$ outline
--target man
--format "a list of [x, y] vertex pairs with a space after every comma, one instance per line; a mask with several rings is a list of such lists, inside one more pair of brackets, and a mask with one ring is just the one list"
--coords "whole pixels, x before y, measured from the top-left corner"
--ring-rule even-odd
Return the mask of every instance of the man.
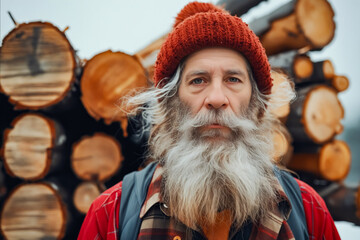
[[[128, 100], [128, 105], [134, 107], [134, 113], [142, 112], [147, 124], [143, 130], [151, 128], [149, 143], [150, 152], [149, 157], [154, 162], [142, 171], [128, 175], [119, 183], [102, 194], [93, 204], [86, 217], [78, 239], [263, 239], [340, 239], [334, 223], [321, 197], [309, 186], [275, 167], [271, 160], [273, 126], [278, 122], [269, 112], [271, 106], [269, 99], [277, 96], [270, 93], [272, 85], [269, 64], [264, 50], [256, 36], [240, 18], [233, 16], [211, 4], [194, 2], [187, 5], [177, 16], [173, 31], [169, 34], [159, 53], [155, 67], [155, 87]], [[283, 92], [290, 97], [294, 94], [290, 88]]]

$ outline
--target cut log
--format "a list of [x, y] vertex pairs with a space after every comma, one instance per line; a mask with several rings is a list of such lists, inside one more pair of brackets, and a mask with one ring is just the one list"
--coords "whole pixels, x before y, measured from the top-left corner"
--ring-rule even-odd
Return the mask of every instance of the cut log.
[[121, 147], [117, 140], [112, 137], [102, 133], [96, 133], [92, 136], [85, 136], [79, 141], [73, 145], [73, 149], [71, 157], [71, 162], [72, 168], [76, 175], [81, 179], [89, 181], [103, 181], [111, 177], [120, 169], [123, 158], [121, 151]]
[[57, 190], [57, 187], [51, 184], [45, 183], [33, 183], [29, 184], [24, 184], [20, 185], [13, 190], [5, 201], [1, 214], [1, 232], [5, 238], [14, 240], [19, 239], [62, 239], [65, 234], [69, 217], [66, 206]]
[[125, 137], [127, 134], [126, 130], [127, 126], [127, 118], [126, 113], [129, 109], [120, 109], [122, 101], [121, 98], [128, 95], [135, 90], [140, 90], [148, 87], [147, 77], [144, 69], [137, 58], [121, 52], [106, 51], [95, 56], [86, 63], [80, 83], [82, 95], [81, 100], [87, 111], [95, 120], [104, 119], [105, 124], [109, 124], [115, 121], [120, 121]]
[[318, 79], [332, 79], [335, 75], [335, 73], [333, 65], [331, 61], [329, 60], [325, 60], [323, 61], [315, 62], [314, 65], [314, 74], [313, 78]]
[[294, 74], [297, 78], [301, 78], [302, 79], [307, 78], [311, 76], [314, 70], [313, 67], [313, 65], [309, 57], [305, 55], [297, 55], [294, 60], [293, 64]]
[[233, 15], [241, 16], [242, 15], [249, 11], [252, 8], [256, 6], [260, 3], [267, 0], [240, 0], [242, 1], [234, 0], [221, 0], [217, 2], [217, 6], [218, 5], [223, 7]]
[[140, 61], [142, 65], [147, 71], [150, 80], [153, 81], [154, 71], [154, 66], [159, 52], [161, 47], [167, 36], [167, 34], [166, 34], [151, 43], [143, 49], [137, 52], [134, 56], [138, 58]]
[[273, 69], [274, 68], [279, 68], [286, 72], [296, 83], [296, 79], [301, 78], [307, 78], [311, 76], [313, 72], [313, 64], [311, 60], [307, 55], [301, 54], [296, 50], [286, 52], [282, 53], [269, 57], [269, 62]]
[[58, 103], [64, 99], [67, 95], [71, 94], [70, 90], [75, 79], [75, 70], [77, 66], [74, 51], [64, 33], [50, 23], [44, 22], [32, 22], [30, 23], [21, 24], [10, 32], [3, 40], [2, 46], [0, 49], [0, 67], [1, 71], [0, 80], [0, 91], [9, 96], [9, 101], [14, 104], [16, 109], [30, 109], [34, 110], [43, 109]]
[[26, 180], [36, 180], [44, 178], [49, 172], [54, 172], [62, 167], [64, 158], [62, 150], [64, 146], [66, 138], [64, 131], [60, 125], [56, 122], [39, 114], [31, 113], [20, 115], [20, 116], [13, 120], [12, 124], [12, 128], [5, 130], [4, 135], [4, 142], [3, 151], [4, 165], [7, 172], [10, 176], [14, 176]]
[[301, 78], [297, 78], [296, 77], [295, 82], [298, 86], [299, 84], [318, 83], [330, 85], [331, 84], [330, 82], [333, 77], [334, 79], [335, 73], [334, 68], [332, 62], [329, 60], [323, 60], [325, 61], [314, 62], [313, 65], [313, 71], [311, 75], [307, 77]]
[[326, 189], [320, 192], [319, 193], [325, 201], [331, 215], [335, 221], [346, 221], [354, 223], [360, 227], [360, 187], [349, 187], [342, 185], [334, 183], [335, 184], [331, 185]]
[[331, 79], [331, 85], [339, 92], [345, 91], [349, 86], [349, 81], [347, 77], [345, 76], [333, 76], [335, 77]]
[[270, 112], [277, 117], [280, 121], [285, 122], [288, 115], [289, 115], [290, 111], [290, 101], [288, 96], [287, 95], [288, 91], [290, 91], [292, 87], [293, 89], [293, 84], [289, 78], [287, 74], [286, 74], [280, 70], [275, 70], [271, 71], [271, 76], [273, 80], [273, 86], [271, 90], [272, 92], [272, 96], [269, 101], [270, 103], [271, 108], [269, 108]]
[[317, 175], [327, 180], [334, 181], [339, 181], [345, 179], [350, 169], [351, 163], [351, 154], [350, 149], [346, 143], [342, 141], [338, 140], [334, 140], [324, 145], [315, 153], [294, 153], [291, 160], [288, 164], [288, 168], [297, 171], [307, 171]]
[[273, 141], [274, 145], [273, 158], [276, 163], [286, 165], [286, 164], [289, 160], [291, 157], [293, 150], [293, 148], [291, 144], [291, 137], [284, 127], [280, 128], [276, 128], [276, 129], [273, 133]]
[[279, 54], [269, 57], [269, 61], [273, 69], [274, 68], [279, 68], [287, 73], [290, 77], [297, 85], [302, 84], [314, 83], [331, 84], [329, 81], [334, 78], [335, 74], [334, 68], [331, 61], [327, 60], [316, 62], [312, 62], [309, 56], [303, 54], [299, 54], [298, 51], [293, 50], [283, 53]]
[[342, 132], [343, 128], [340, 122], [344, 115], [344, 110], [340, 102], [334, 89], [325, 85], [318, 85], [314, 86], [310, 86], [299, 90], [297, 99], [291, 105], [291, 110], [287, 120], [286, 124], [295, 142], [313, 142], [319, 144], [325, 143], [333, 138], [337, 134]]
[[332, 7], [326, 0], [296, 0], [298, 1], [293, 0], [271, 13], [250, 23], [249, 25], [259, 37], [268, 55], [272, 55], [294, 49], [299, 49], [307, 47], [313, 50], [317, 50], [321, 49], [329, 43], [333, 39], [335, 30], [335, 24], [333, 20], [334, 14]]
[[97, 183], [88, 181], [90, 182], [84, 182], [77, 186], [74, 193], [73, 197], [73, 201], [74, 205], [79, 212], [83, 214], [87, 213], [93, 201], [100, 195], [103, 190]]

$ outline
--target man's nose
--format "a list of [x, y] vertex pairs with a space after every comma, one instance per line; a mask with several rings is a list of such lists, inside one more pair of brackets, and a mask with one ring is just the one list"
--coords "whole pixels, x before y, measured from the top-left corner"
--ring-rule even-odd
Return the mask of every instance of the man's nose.
[[207, 95], [205, 100], [205, 104], [207, 108], [214, 108], [216, 109], [225, 108], [229, 105], [229, 101], [224, 91], [222, 84], [216, 83], [209, 85], [209, 91]]

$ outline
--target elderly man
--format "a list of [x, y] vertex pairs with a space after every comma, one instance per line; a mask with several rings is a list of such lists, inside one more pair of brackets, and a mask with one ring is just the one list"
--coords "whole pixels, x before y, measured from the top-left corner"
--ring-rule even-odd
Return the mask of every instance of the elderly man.
[[[129, 99], [127, 104], [133, 107], [135, 113], [141, 112], [147, 122], [143, 130], [150, 129], [149, 146], [149, 158], [153, 161], [144, 170], [124, 176], [123, 181], [109, 189], [95, 200], [84, 221], [79, 239], [266, 239], [340, 239], [334, 223], [321, 197], [309, 186], [274, 165], [271, 158], [273, 125], [277, 121], [269, 112], [272, 106], [268, 100], [276, 95], [270, 94], [272, 83], [269, 64], [264, 49], [256, 36], [242, 20], [211, 4], [194, 2], [187, 5], [177, 16], [173, 31], [169, 34], [159, 53], [155, 67], [154, 87]], [[290, 87], [284, 94], [290, 97], [294, 94]]]

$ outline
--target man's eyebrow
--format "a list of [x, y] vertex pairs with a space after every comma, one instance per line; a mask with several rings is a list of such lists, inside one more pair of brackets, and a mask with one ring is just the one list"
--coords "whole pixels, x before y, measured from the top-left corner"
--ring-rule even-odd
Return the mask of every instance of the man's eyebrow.
[[204, 70], [193, 70], [195, 71], [191, 71], [184, 76], [187, 80], [192, 77], [196, 76], [205, 75], [209, 75], [209, 72]]
[[[209, 75], [209, 72], [205, 70], [195, 70], [188, 72], [185, 76], [186, 80], [187, 79], [194, 76], [205, 75]], [[227, 75], [238, 75], [244, 77], [248, 76], [247, 75], [244, 71], [235, 69], [228, 69], [230, 70], [226, 70], [225, 73]]]
[[200, 75], [204, 75], [209, 74], [208, 71], [202, 70], [193, 70], [195, 71], [191, 71], [185, 75], [187, 76], [191, 76]]
[[241, 70], [230, 69], [232, 70], [227, 70], [224, 72], [228, 75], [239, 75], [245, 77], [248, 75], [243, 71]]

